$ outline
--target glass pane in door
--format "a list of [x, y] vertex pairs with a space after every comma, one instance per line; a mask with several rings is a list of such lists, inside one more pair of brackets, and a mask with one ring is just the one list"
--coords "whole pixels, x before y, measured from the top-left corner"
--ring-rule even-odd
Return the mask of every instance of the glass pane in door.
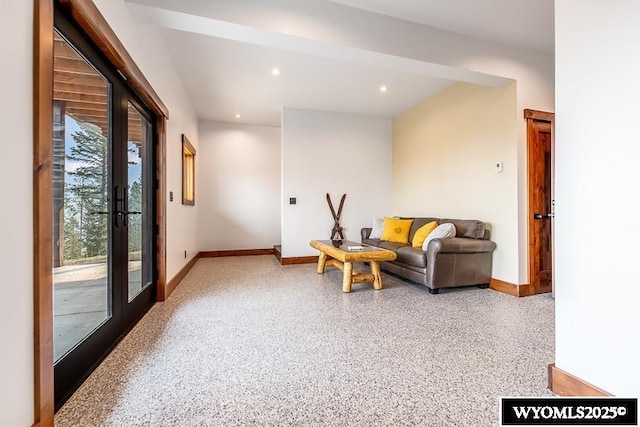
[[87, 337], [111, 316], [110, 267], [110, 211], [109, 194], [110, 182], [109, 159], [110, 83], [58, 33], [54, 35], [53, 197], [53, 266], [54, 305], [54, 357], [56, 362]]
[[149, 219], [145, 212], [151, 212], [150, 205], [151, 201], [149, 191], [150, 170], [151, 159], [149, 159], [150, 147], [151, 126], [149, 122], [133, 105], [129, 104], [128, 109], [128, 172], [127, 211], [126, 218], [128, 233], [128, 300], [131, 301], [152, 282], [151, 235], [149, 228]]

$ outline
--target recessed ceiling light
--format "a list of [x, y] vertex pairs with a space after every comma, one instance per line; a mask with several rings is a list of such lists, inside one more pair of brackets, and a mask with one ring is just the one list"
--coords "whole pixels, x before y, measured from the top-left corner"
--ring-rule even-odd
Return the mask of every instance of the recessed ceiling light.
[[380, 92], [384, 93], [388, 92], [388, 87], [385, 85], [381, 85], [379, 91], [380, 89]]
[[242, 117], [241, 114], [237, 113], [236, 115], [235, 113], [235, 118], [238, 119], [240, 119]]
[[279, 76], [281, 73], [280, 69], [278, 68], [273, 68], [272, 70], [272, 74], [275, 76]]

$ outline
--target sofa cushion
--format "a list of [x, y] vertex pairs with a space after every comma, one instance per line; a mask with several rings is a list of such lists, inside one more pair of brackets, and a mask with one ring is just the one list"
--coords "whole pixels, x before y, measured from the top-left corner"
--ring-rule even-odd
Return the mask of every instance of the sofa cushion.
[[375, 239], [367, 238], [369, 239], [364, 239], [363, 238], [362, 243], [367, 244], [373, 246], [380, 247], [380, 243], [381, 243], [380, 239]]
[[456, 237], [456, 227], [451, 223], [443, 223], [438, 226], [429, 234], [425, 240], [421, 249], [424, 251], [427, 251], [429, 242], [434, 239], [444, 239]]
[[421, 248], [424, 242], [427, 237], [438, 225], [437, 221], [433, 221], [426, 224], [421, 227], [415, 232], [413, 237], [411, 241], [413, 247], [417, 248]]
[[403, 246], [396, 250], [397, 257], [397, 261], [414, 266], [423, 268], [426, 267], [427, 260], [426, 253], [420, 248], [416, 248], [409, 246]]
[[408, 243], [409, 239], [409, 233], [414, 219], [400, 219], [385, 217], [384, 220], [384, 227], [381, 239], [385, 241], [392, 242]]
[[477, 220], [469, 220], [447, 219], [442, 219], [439, 223], [452, 223], [456, 228], [456, 237], [463, 237], [477, 239], [481, 239], [484, 237], [485, 227], [486, 227], [484, 222]]
[[397, 252], [398, 249], [407, 246], [407, 244], [406, 243], [396, 242], [390, 242], [381, 240], [376, 246], [386, 249], [393, 250], [391, 251]]

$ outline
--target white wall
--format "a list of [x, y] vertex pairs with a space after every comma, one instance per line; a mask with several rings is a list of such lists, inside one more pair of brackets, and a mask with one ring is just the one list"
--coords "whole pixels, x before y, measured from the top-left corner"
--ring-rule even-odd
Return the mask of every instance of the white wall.
[[5, 58], [0, 75], [0, 91], [2, 98], [0, 105], [0, 127], [3, 131], [2, 146], [5, 153], [0, 160], [0, 182], [4, 183], [3, 188], [4, 207], [0, 212], [0, 234], [2, 241], [0, 248], [0, 271], [2, 271], [0, 307], [0, 340], [2, 347], [0, 354], [0, 376], [2, 384], [0, 388], [0, 426], [28, 426], [32, 424], [34, 411], [33, 390], [33, 230], [32, 198], [33, 192], [33, 102], [32, 78], [33, 74], [33, 1], [3, 1], [0, 5], [0, 57]]
[[[345, 228], [345, 238], [360, 242], [360, 228], [370, 226], [374, 217], [394, 214], [391, 210], [391, 154], [392, 144], [390, 120], [312, 111], [283, 109], [282, 121], [282, 256], [289, 257], [316, 255], [317, 251], [308, 246], [311, 239], [329, 239], [333, 225], [333, 219], [326, 201], [326, 193], [330, 194], [337, 211], [341, 194], [347, 194], [340, 223]], [[289, 205], [289, 197], [297, 197], [297, 205]]]
[[556, 234], [556, 366], [615, 395], [633, 397], [640, 397], [640, 345], [638, 329], [640, 322], [640, 279], [637, 223], [640, 216], [640, 204], [637, 199], [640, 180], [638, 130], [640, 82], [640, 27], [638, 23], [640, 3], [635, 0], [604, 2], [593, 0], [555, 0], [556, 29]]
[[[478, 219], [488, 223], [492, 230], [492, 240], [498, 244], [493, 259], [493, 278], [516, 283], [518, 276], [518, 259], [513, 255], [518, 253], [517, 151], [517, 126], [515, 114], [516, 96], [515, 82], [499, 89], [466, 83], [456, 83], [394, 119], [393, 124], [393, 210], [403, 216], [431, 216], [445, 218]], [[503, 162], [503, 172], [497, 173], [494, 168], [497, 161]]]
[[[179, 4], [187, 12], [266, 30], [268, 36], [261, 34], [260, 44], [270, 44], [275, 35], [296, 37], [284, 46], [299, 46], [309, 40], [313, 41], [311, 49], [324, 55], [365, 63], [408, 66], [416, 63], [404, 59], [421, 61], [420, 68], [441, 76], [454, 75], [463, 80], [478, 82], [478, 76], [470, 76], [465, 72], [470, 71], [508, 78], [516, 81], [517, 103], [515, 113], [519, 118], [517, 149], [517, 192], [518, 214], [515, 225], [518, 229], [519, 241], [518, 250], [511, 255], [518, 264], [518, 275], [512, 279], [515, 284], [528, 284], [528, 246], [526, 132], [523, 116], [524, 108], [554, 112], [554, 55], [490, 42], [443, 30], [344, 6], [333, 2], [318, 2], [272, 1], [268, 8], [262, 7], [261, 0], [230, 2], [222, 0], [211, 0], [207, 2], [192, 2], [187, 5]], [[171, 0], [133, 0], [137, 3], [152, 5], [169, 9], [176, 8], [176, 2]], [[296, 17], [287, 21], [283, 26], [283, 17]], [[395, 58], [387, 63], [388, 55]], [[336, 45], [349, 49], [335, 49]]]
[[201, 251], [239, 249], [254, 249], [271, 248], [281, 241], [281, 139], [280, 128], [201, 121], [199, 125], [200, 144], [196, 156], [200, 172], [196, 190], [197, 202], [200, 206], [198, 223], [199, 247]]
[[[124, 0], [94, 0], [97, 6], [154, 89], [169, 109], [169, 119], [167, 125], [166, 168], [167, 194], [167, 240], [166, 257], [167, 267], [166, 276], [168, 281], [194, 256], [198, 253], [197, 230], [197, 214], [200, 204], [197, 198], [195, 206], [181, 205], [182, 173], [182, 155], [181, 136], [184, 132], [197, 151], [199, 139], [196, 114], [187, 96], [177, 71], [157, 29], [134, 21]], [[169, 202], [169, 190], [174, 192], [174, 202]], [[196, 165], [196, 175], [200, 174]], [[196, 176], [196, 186], [200, 177]], [[186, 249], [187, 257], [183, 256]]]

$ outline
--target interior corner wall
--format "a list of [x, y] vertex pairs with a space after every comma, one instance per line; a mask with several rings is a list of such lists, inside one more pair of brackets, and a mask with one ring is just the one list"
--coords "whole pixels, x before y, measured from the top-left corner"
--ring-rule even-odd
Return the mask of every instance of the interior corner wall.
[[556, 366], [614, 395], [626, 397], [640, 397], [640, 346], [638, 338], [640, 289], [637, 236], [634, 226], [640, 216], [640, 205], [637, 199], [640, 180], [638, 130], [640, 79], [640, 27], [638, 21], [640, 2], [633, 0], [606, 2], [591, 0], [555, 0], [556, 35], [556, 144], [555, 167], [556, 212], [555, 223]]
[[[393, 122], [393, 211], [402, 216], [431, 216], [443, 218], [477, 219], [488, 223], [497, 246], [493, 259], [493, 277], [511, 283], [518, 283], [518, 235], [517, 152], [516, 93], [515, 82], [498, 89], [466, 83], [456, 83], [395, 118]], [[495, 172], [495, 162], [503, 162], [503, 172]]]
[[[181, 205], [182, 177], [182, 134], [185, 134], [198, 153], [199, 146], [198, 127], [197, 117], [174, 65], [173, 61], [163, 42], [161, 34], [158, 29], [134, 21], [124, 0], [93, 0], [96, 5], [145, 76], [169, 110], [166, 133], [166, 236], [166, 274], [167, 282], [172, 279], [189, 260], [198, 254], [197, 229], [197, 220], [200, 203], [197, 192], [200, 172], [198, 155], [196, 153], [196, 200], [194, 206]], [[170, 201], [169, 192], [173, 192], [174, 198]]]
[[33, 211], [33, 41], [34, 1], [1, 1], [0, 6], [0, 26], [2, 33], [0, 40], [0, 57], [5, 58], [0, 81], [0, 91], [3, 100], [0, 104], [0, 128], [4, 131], [3, 143], [5, 154], [0, 160], [0, 180], [4, 183], [3, 192], [5, 207], [0, 215], [0, 234], [2, 241], [0, 248], [0, 268], [3, 275], [2, 279], [0, 305], [0, 340], [2, 347], [0, 354], [0, 376], [2, 383], [0, 390], [0, 426], [31, 426], [34, 421], [34, 340]]
[[199, 247], [201, 251], [247, 249], [266, 249], [280, 244], [281, 234], [281, 186], [280, 182], [281, 170], [281, 135], [279, 127], [258, 126], [201, 121], [199, 125], [200, 145], [197, 155], [200, 172], [197, 191], [200, 208], [198, 221]]
[[[322, 112], [291, 109], [284, 109], [282, 116], [282, 257], [293, 257], [317, 255], [317, 251], [309, 247], [309, 241], [315, 239], [329, 239], [334, 222], [326, 200], [326, 193], [330, 194], [337, 211], [341, 195], [346, 194], [341, 220], [347, 239], [360, 242], [360, 228], [371, 226], [374, 217], [391, 214], [391, 152], [392, 148], [391, 129], [391, 120]], [[297, 199], [296, 205], [289, 204], [290, 196]]]

